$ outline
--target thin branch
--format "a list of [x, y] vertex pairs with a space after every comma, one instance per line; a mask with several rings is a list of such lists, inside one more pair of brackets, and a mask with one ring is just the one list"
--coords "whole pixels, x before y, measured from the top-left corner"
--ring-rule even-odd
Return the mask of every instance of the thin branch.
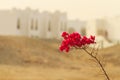
[[92, 49], [91, 54], [93, 54], [94, 53], [95, 45], [94, 46]]
[[111, 80], [110, 79], [108, 75], [103, 66], [99, 59], [95, 56], [91, 54], [92, 53], [88, 51], [84, 48], [82, 49], [90, 56], [94, 59], [96, 60], [103, 72], [107, 79], [107, 80]]
[[99, 45], [96, 50], [95, 55], [97, 58], [99, 47]]

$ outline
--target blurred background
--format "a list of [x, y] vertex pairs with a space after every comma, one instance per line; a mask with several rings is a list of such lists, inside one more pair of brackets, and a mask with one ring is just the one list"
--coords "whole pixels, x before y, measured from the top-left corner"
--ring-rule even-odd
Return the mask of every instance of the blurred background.
[[[98, 54], [99, 58], [103, 64], [111, 79], [116, 80], [120, 79], [120, 30], [120, 0], [0, 0], [0, 79], [3, 80], [89, 80], [100, 80], [104, 79], [104, 75], [102, 75], [101, 71], [96, 63], [92, 60], [90, 58], [83, 50], [73, 50], [66, 54], [65, 52], [60, 52], [59, 47], [61, 43], [62, 37], [61, 39], [61, 34], [64, 30], [70, 33], [74, 32], [78, 32], [82, 35], [90, 36], [95, 34], [97, 43], [95, 47], [99, 47]], [[88, 50], [91, 51], [91, 48]]]

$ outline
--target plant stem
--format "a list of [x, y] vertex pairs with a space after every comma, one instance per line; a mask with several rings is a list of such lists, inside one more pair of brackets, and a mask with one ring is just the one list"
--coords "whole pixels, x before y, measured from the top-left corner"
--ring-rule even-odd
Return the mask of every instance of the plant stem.
[[84, 48], [83, 48], [86, 53], [92, 57], [92, 58], [96, 60], [103, 72], [107, 79], [107, 80], [111, 80], [110, 79], [108, 75], [103, 66], [99, 59], [95, 56], [93, 55]]

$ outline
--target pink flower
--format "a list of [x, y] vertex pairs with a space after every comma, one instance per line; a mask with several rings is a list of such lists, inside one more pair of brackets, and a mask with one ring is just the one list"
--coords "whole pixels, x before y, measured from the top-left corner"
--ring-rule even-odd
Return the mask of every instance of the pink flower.
[[61, 50], [59, 51], [63, 51], [66, 50], [64, 51], [69, 52], [70, 48], [74, 47], [77, 48], [75, 47], [79, 48], [83, 47], [87, 45], [94, 44], [95, 42], [95, 36], [92, 36], [91, 34], [90, 38], [88, 38], [85, 36], [80, 36], [82, 35], [76, 32], [74, 32], [70, 34], [66, 33], [68, 32], [63, 32], [62, 35], [63, 39], [64, 38], [59, 49]]

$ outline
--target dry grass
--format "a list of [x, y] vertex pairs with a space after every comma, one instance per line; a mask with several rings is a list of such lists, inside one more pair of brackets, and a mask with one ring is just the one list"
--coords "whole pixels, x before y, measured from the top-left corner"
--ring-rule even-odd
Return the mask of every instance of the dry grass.
[[[64, 54], [60, 52], [59, 52], [58, 48], [60, 44], [60, 41], [54, 40], [37, 39], [33, 39], [25, 37], [0, 36], [0, 80], [104, 80], [104, 76], [100, 74], [102, 73], [101, 72], [98, 67], [97, 69], [97, 64], [96, 64], [90, 60], [88, 56], [81, 50], [79, 51], [74, 50], [72, 51], [68, 54]], [[101, 56], [102, 54], [104, 58], [104, 62], [107, 62], [105, 66], [106, 69], [110, 76], [112, 80], [119, 80], [120, 78], [120, 45], [118, 45], [106, 49], [100, 50], [99, 53]]]

